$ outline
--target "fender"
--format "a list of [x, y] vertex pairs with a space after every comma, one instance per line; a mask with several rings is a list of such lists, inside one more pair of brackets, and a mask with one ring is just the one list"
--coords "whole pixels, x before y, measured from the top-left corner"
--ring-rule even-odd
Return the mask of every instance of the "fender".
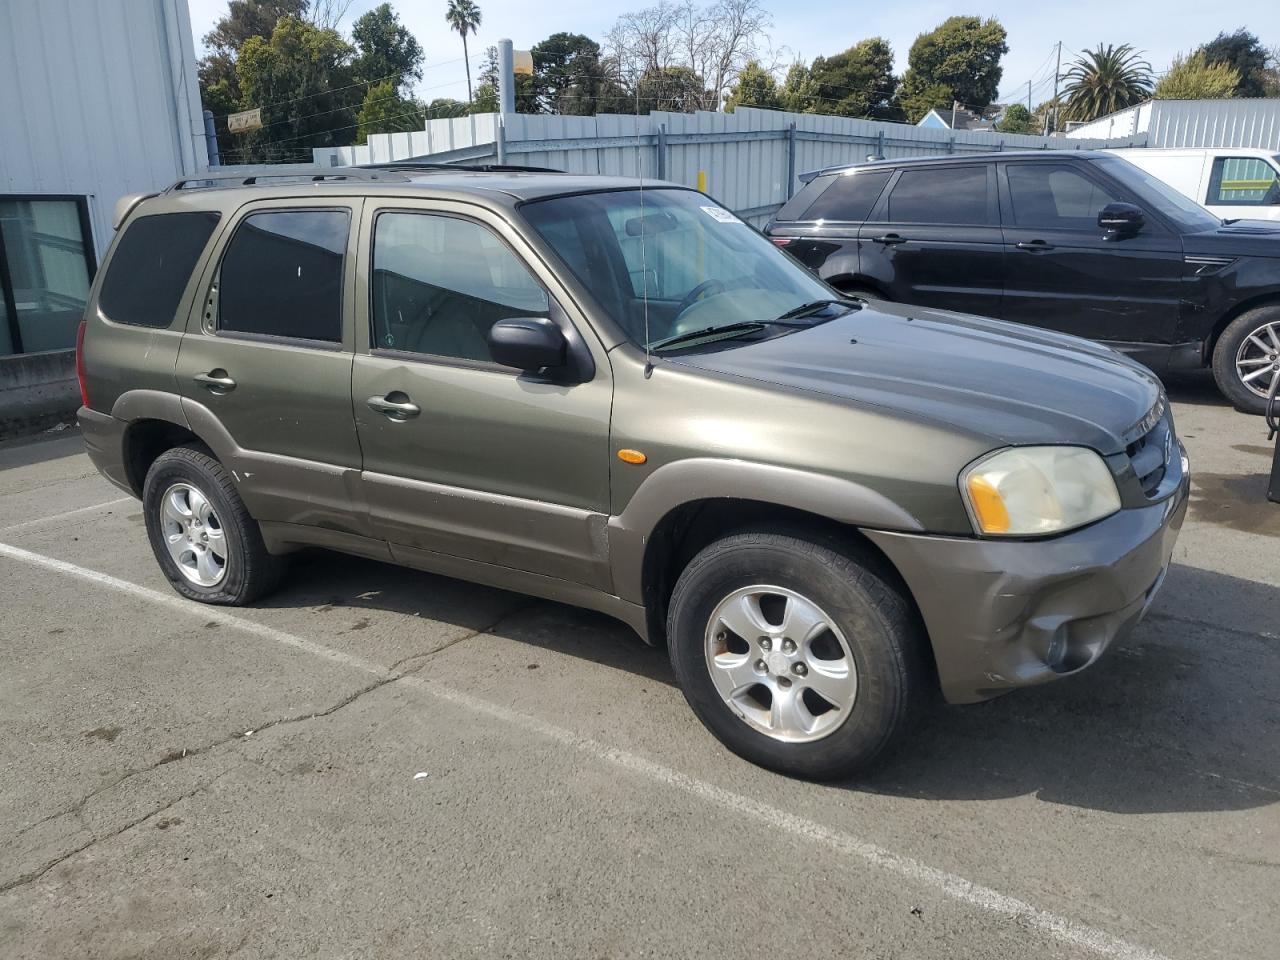
[[145, 419], [166, 421], [191, 430], [183, 409], [181, 399], [176, 393], [147, 389], [136, 389], [124, 392], [117, 397], [111, 409], [111, 416], [120, 421], [129, 422]]
[[855, 482], [781, 466], [738, 460], [710, 458], [691, 458], [663, 465], [646, 478], [621, 513], [609, 519], [608, 529], [616, 595], [634, 603], [642, 603], [643, 557], [649, 536], [663, 518], [679, 506], [699, 500], [725, 498], [748, 500], [793, 508], [855, 526], [920, 533], [925, 529], [918, 519], [880, 493]]

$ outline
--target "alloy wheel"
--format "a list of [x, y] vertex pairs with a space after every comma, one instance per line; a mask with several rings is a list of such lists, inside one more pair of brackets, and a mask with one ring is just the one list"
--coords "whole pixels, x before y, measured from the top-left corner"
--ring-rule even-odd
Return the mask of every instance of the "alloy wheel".
[[214, 587], [225, 578], [228, 552], [227, 535], [208, 498], [196, 487], [187, 483], [175, 483], [166, 490], [160, 501], [161, 524], [165, 544], [172, 559], [187, 580], [201, 587]]
[[1235, 359], [1236, 372], [1242, 384], [1252, 392], [1264, 398], [1268, 397], [1272, 385], [1280, 376], [1280, 321], [1272, 321], [1263, 324], [1248, 334], [1241, 343]]

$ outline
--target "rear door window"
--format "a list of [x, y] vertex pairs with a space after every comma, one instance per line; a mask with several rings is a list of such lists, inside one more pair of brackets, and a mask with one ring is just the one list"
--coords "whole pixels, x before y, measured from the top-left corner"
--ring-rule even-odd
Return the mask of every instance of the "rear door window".
[[904, 169], [893, 187], [888, 200], [887, 221], [897, 223], [948, 224], [985, 224], [990, 222], [989, 181], [986, 163], [948, 167], [918, 167]]
[[879, 197], [892, 172], [891, 170], [878, 170], [839, 175], [805, 212], [803, 219], [807, 221], [829, 220], [861, 222], [866, 220]]
[[1007, 175], [1012, 209], [1010, 213], [1011, 221], [1015, 226], [1096, 231], [1098, 215], [1105, 206], [1120, 199], [1115, 193], [1070, 165], [1037, 163], [1008, 164]]
[[1280, 175], [1265, 159], [1250, 157], [1219, 157], [1214, 159], [1209, 188], [1207, 204], [1215, 205], [1263, 206], [1280, 204]]
[[342, 341], [342, 301], [343, 267], [349, 227], [349, 213], [344, 210], [273, 210], [250, 214], [238, 225], [223, 258], [220, 272], [218, 329], [227, 332], [338, 343]]
[[182, 212], [137, 217], [130, 222], [118, 243], [107, 270], [99, 295], [98, 305], [103, 315], [113, 322], [159, 328], [173, 323], [182, 296], [195, 265], [220, 219], [217, 212]]

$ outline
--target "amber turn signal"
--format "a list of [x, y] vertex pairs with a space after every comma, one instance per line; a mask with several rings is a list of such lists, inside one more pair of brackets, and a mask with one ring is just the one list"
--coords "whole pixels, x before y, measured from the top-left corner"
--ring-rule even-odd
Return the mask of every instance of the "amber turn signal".
[[647, 456], [643, 453], [637, 450], [624, 448], [619, 450], [617, 453], [618, 458], [626, 463], [636, 465], [642, 464], [646, 462]]

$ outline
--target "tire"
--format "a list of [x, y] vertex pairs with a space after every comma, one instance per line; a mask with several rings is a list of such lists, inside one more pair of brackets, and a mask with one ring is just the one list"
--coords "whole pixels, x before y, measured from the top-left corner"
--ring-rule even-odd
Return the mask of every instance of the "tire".
[[[1261, 415], [1265, 412], [1266, 402], [1265, 391], [1272, 377], [1280, 373], [1280, 305], [1267, 305], [1250, 310], [1233, 320], [1222, 333], [1215, 346], [1212, 359], [1212, 369], [1215, 380], [1222, 394], [1240, 411]], [[1259, 369], [1267, 369], [1269, 361], [1272, 374], [1262, 373], [1254, 382], [1260, 382], [1262, 392], [1256, 392], [1241, 378]], [[1264, 351], [1258, 343], [1265, 344], [1269, 349]], [[1238, 367], [1237, 362], [1243, 362], [1243, 367]]]
[[[848, 776], [890, 753], [924, 703], [928, 673], [925, 641], [910, 603], [877, 569], [876, 560], [834, 543], [821, 543], [778, 532], [748, 531], [721, 539], [702, 550], [682, 572], [671, 597], [668, 622], [669, 649], [675, 675], [692, 709], [719, 741], [743, 758], [779, 773], [816, 780]], [[768, 651], [760, 638], [742, 637], [719, 618], [724, 610], [738, 623], [734, 605], [755, 602], [772, 634]], [[814, 700], [814, 681], [828, 690], [838, 688], [839, 662], [850, 662], [855, 670], [853, 692]], [[805, 608], [790, 605], [798, 599], [812, 606], [833, 629], [802, 636]], [[752, 682], [752, 674], [762, 681], [730, 702], [721, 689]], [[750, 599], [761, 584], [780, 592], [774, 597]], [[798, 633], [788, 661], [788, 628]], [[780, 700], [773, 700], [785, 678], [788, 682]], [[796, 710], [787, 697], [797, 697], [804, 710]], [[805, 677], [797, 676], [799, 661], [807, 664]], [[745, 653], [751, 674], [745, 673], [740, 659]], [[834, 708], [835, 699], [850, 700]], [[785, 720], [801, 720], [798, 728]]]
[[[158, 457], [147, 472], [143, 489], [143, 507], [148, 536], [158, 564], [174, 589], [183, 596], [203, 603], [236, 606], [247, 605], [275, 588], [283, 572], [284, 560], [267, 552], [257, 522], [250, 516], [226, 468], [205, 447], [193, 445], [171, 448]], [[170, 537], [182, 537], [171, 551]], [[182, 551], [181, 561], [174, 553]]]

